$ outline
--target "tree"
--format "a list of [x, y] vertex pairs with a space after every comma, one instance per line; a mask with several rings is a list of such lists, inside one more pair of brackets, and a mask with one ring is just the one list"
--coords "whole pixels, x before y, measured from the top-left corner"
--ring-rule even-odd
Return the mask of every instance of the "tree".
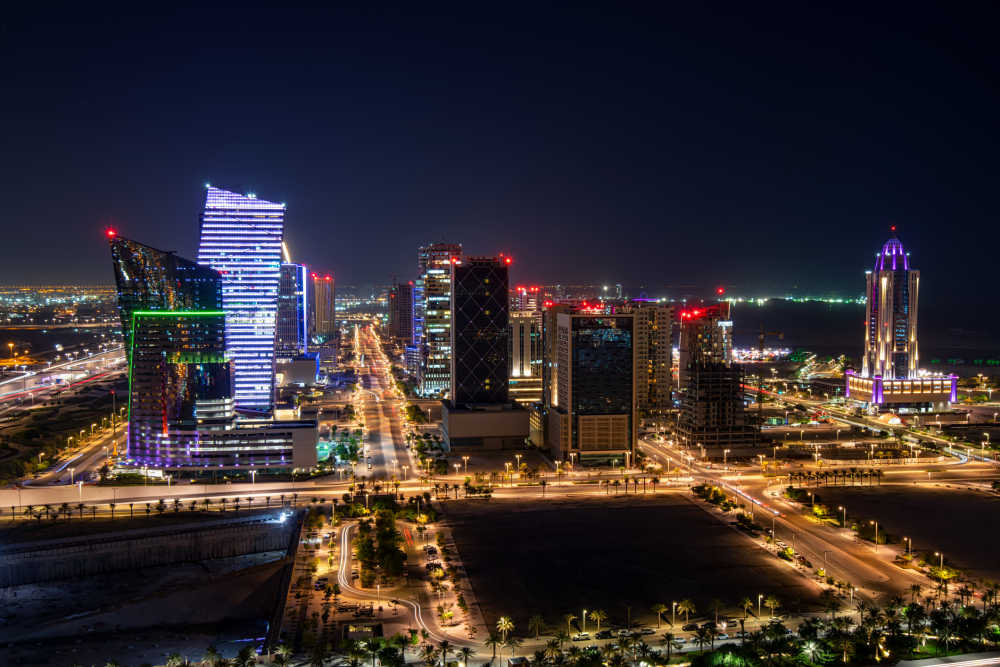
[[666, 652], [666, 661], [669, 662], [671, 657], [672, 651], [680, 649], [682, 645], [679, 643], [675, 634], [671, 632], [665, 632], [662, 636], [663, 641]]
[[658, 603], [653, 606], [651, 610], [656, 614], [657, 618], [657, 629], [661, 628], [662, 618], [662, 614], [666, 612], [669, 608], [665, 604], [661, 603]]
[[768, 595], [764, 600], [764, 606], [768, 608], [772, 617], [774, 616], [775, 609], [780, 608], [780, 601], [773, 595]]
[[685, 623], [689, 622], [689, 614], [696, 613], [696, 608], [693, 602], [689, 599], [683, 599], [677, 606], [677, 610], [685, 614]]
[[501, 642], [505, 642], [508, 636], [514, 629], [514, 625], [509, 616], [501, 616], [498, 620], [496, 626], [501, 638]]
[[439, 646], [441, 653], [441, 661], [442, 667], [447, 667], [447, 660], [448, 654], [451, 648], [451, 643], [447, 639], [440, 641]]
[[699, 627], [695, 633], [695, 640], [699, 646], [699, 651], [703, 650], [705, 645], [714, 640], [714, 636], [710, 634], [711, 630], [707, 625], [702, 627]]
[[523, 642], [519, 639], [515, 637], [511, 636], [506, 639], [503, 643], [506, 648], [510, 649], [511, 653], [511, 657], [513, 657], [516, 650], [521, 646]]
[[744, 597], [741, 602], [740, 605], [744, 612], [744, 621], [748, 618], [750, 611], [753, 609], [754, 603], [749, 597]]
[[291, 648], [283, 644], [275, 648], [274, 654], [276, 659], [275, 661], [280, 665], [286, 665], [292, 654]]
[[717, 599], [710, 600], [710, 608], [714, 611], [715, 624], [718, 625], [719, 619], [719, 614], [720, 610], [725, 606], [721, 601]]
[[591, 618], [595, 621], [596, 625], [596, 632], [600, 632], [602, 622], [606, 621], [608, 617], [607, 613], [604, 610], [598, 609], [591, 612]]
[[571, 613], [564, 615], [563, 619], [566, 623], [567, 629], [567, 633], [572, 633], [572, 625], [573, 621], [577, 620], [577, 616]]
[[529, 618], [528, 625], [529, 632], [533, 632], [537, 640], [544, 628], [544, 618], [540, 615], [534, 615]]
[[458, 653], [461, 657], [463, 661], [464, 667], [468, 667], [468, 661], [471, 656], [475, 653], [471, 648], [466, 646], [461, 648]]
[[503, 640], [498, 633], [490, 632], [487, 638], [484, 642], [484, 646], [492, 649], [492, 658], [496, 660], [497, 648], [503, 644]]
[[208, 667], [217, 667], [222, 657], [221, 655], [214, 646], [210, 646], [205, 650], [205, 655], [202, 660], [202, 663]]

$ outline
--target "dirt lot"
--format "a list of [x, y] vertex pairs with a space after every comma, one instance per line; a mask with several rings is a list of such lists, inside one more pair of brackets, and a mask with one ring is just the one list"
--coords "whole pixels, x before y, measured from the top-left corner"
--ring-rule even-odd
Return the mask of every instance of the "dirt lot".
[[973, 577], [1000, 580], [1000, 561], [997, 557], [1000, 539], [995, 528], [1000, 520], [1000, 497], [958, 488], [896, 485], [884, 485], [876, 487], [822, 487], [817, 490], [824, 504], [834, 506], [843, 505], [847, 507], [848, 517], [865, 517], [878, 520], [882, 529], [893, 535], [911, 537], [914, 551], [943, 551], [948, 561], [963, 569], [967, 569]]
[[539, 612], [549, 624], [558, 624], [566, 612], [580, 616], [583, 609], [604, 609], [613, 623], [625, 624], [626, 607], [631, 607], [631, 619], [655, 625], [656, 618], [650, 611], [652, 605], [690, 598], [705, 612], [713, 598], [723, 601], [734, 615], [740, 599], [761, 593], [777, 595], [785, 611], [811, 606], [818, 591], [786, 565], [759, 549], [754, 543], [680, 494], [645, 497], [532, 501], [493, 500], [450, 503], [444, 509], [488, 624], [493, 625], [499, 615], [510, 615], [521, 632], [526, 632], [528, 617]]

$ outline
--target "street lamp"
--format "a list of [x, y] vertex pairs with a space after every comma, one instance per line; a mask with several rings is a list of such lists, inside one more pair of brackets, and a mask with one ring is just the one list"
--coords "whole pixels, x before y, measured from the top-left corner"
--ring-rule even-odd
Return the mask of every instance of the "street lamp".
[[250, 472], [252, 486], [255, 486], [255, 478], [256, 470], [252, 469], [248, 472]]
[[846, 527], [846, 507], [844, 506], [838, 506], [838, 510], [842, 511], [842, 527]]
[[673, 600], [672, 605], [672, 617], [671, 624], [672, 628], [675, 624], [676, 618], [676, 612], [677, 602]]
[[582, 613], [582, 625], [581, 632], [584, 633], [586, 632], [586, 623], [587, 611], [585, 608]]
[[71, 485], [75, 483], [74, 480], [74, 476], [75, 468], [73, 467], [69, 467], [68, 469], [71, 475]]
[[522, 455], [520, 454], [515, 454], [515, 458], [517, 459], [517, 469], [519, 472], [520, 468], [520, 460]]
[[467, 467], [470, 456], [462, 456], [462, 458], [464, 465], [464, 471], [467, 475]]
[[459, 473], [459, 469], [461, 468], [461, 465], [457, 463], [453, 464], [453, 468], [454, 467], [456, 471], [456, 475], [460, 474]]
[[727, 464], [727, 456], [730, 451], [730, 449], [724, 449], [724, 458], [723, 463], [725, 467]]
[[878, 524], [876, 520], [870, 520], [870, 525], [874, 525], [874, 539], [875, 545], [874, 549], [876, 553], [878, 549]]
[[758, 620], [760, 619], [761, 611], [761, 603], [764, 596], [763, 594], [758, 594], [757, 606], [758, 608], [757, 614]]
[[907, 544], [906, 554], [909, 555], [911, 551], [912, 543], [912, 542], [911, 538], [905, 536], [902, 538]]
[[409, 468], [409, 466], [407, 465], [403, 465], [402, 467], [404, 474], [404, 481], [408, 479], [407, 472]]
[[934, 552], [934, 556], [935, 555], [939, 556], [939, 570], [943, 570], [943, 553], [939, 552]]

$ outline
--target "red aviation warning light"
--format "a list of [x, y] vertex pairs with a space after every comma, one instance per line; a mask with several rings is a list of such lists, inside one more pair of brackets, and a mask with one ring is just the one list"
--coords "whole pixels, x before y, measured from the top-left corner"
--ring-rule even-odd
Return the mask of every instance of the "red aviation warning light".
[[324, 279], [326, 282], [330, 282], [332, 279], [332, 277], [328, 274], [326, 275], [325, 275]]
[[716, 288], [716, 294], [720, 296], [724, 295], [725, 293], [725, 288], [721, 286], [720, 286]]
[[112, 239], [116, 237], [117, 233], [115, 229], [109, 227], [105, 230], [106, 236], [110, 239]]

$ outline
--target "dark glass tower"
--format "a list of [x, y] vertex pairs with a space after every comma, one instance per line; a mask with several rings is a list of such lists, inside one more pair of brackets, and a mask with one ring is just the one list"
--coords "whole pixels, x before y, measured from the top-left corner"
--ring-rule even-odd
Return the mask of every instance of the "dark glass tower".
[[452, 269], [451, 303], [451, 401], [455, 404], [508, 403], [509, 353], [509, 327], [508, 268], [505, 259], [472, 257], [456, 262]]
[[118, 302], [126, 351], [131, 351], [132, 313], [136, 311], [189, 311], [218, 310], [222, 308], [221, 275], [216, 271], [177, 256], [171, 252], [159, 250], [137, 242], [117, 236], [113, 231], [108, 231], [118, 296]]
[[302, 264], [283, 263], [280, 268], [280, 276], [276, 322], [275, 354], [279, 360], [287, 361], [307, 352], [308, 327], [308, 286], [306, 266]]

